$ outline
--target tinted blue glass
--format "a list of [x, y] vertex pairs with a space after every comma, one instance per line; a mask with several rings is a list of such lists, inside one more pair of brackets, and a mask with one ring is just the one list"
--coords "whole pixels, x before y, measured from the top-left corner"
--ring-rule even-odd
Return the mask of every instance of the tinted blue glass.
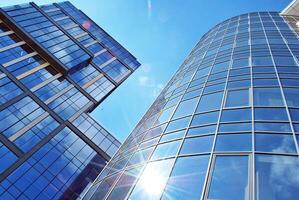
[[177, 129], [181, 129], [187, 127], [189, 123], [190, 119], [190, 117], [186, 117], [188, 118], [185, 118], [177, 120], [170, 122], [166, 130], [166, 132], [168, 132], [173, 131]]
[[282, 99], [281, 92], [279, 88], [254, 88], [254, 105], [257, 106], [282, 106], [284, 105]]
[[211, 199], [228, 200], [234, 200], [247, 199], [249, 198], [248, 175], [248, 156], [216, 156], [215, 164], [211, 179], [211, 183], [208, 195], [208, 199], [213, 200]]
[[171, 199], [175, 200], [188, 199], [200, 199], [202, 191], [209, 158], [209, 156], [194, 156], [190, 157], [186, 157], [178, 158], [175, 164], [165, 189], [163, 195], [162, 199]]
[[267, 131], [284, 132], [291, 132], [291, 129], [289, 123], [262, 123], [256, 122], [255, 125], [255, 131]]
[[198, 98], [194, 98], [196, 99], [191, 99], [180, 103], [173, 117], [173, 118], [177, 118], [192, 114], [193, 114], [194, 111], [198, 101]]
[[189, 129], [187, 135], [190, 136], [197, 135], [208, 134], [215, 133], [216, 129], [216, 125], [209, 125], [211, 126], [206, 126], [200, 127]]
[[256, 199], [263, 200], [289, 200], [297, 198], [297, 193], [299, 189], [299, 182], [297, 181], [298, 173], [297, 173], [299, 165], [299, 160], [297, 156], [289, 156], [267, 155], [256, 155], [255, 173], [256, 185]]
[[177, 153], [179, 149], [180, 145], [182, 141], [180, 140], [181, 141], [176, 141], [163, 144], [158, 145], [153, 154], [151, 158], [151, 160], [154, 160], [168, 157], [175, 156]]
[[223, 110], [221, 116], [221, 122], [226, 122], [243, 121], [250, 121], [251, 119], [251, 109], [237, 109], [235, 110]]
[[227, 90], [227, 95], [225, 105], [227, 107], [247, 106], [249, 105], [249, 90], [229, 90], [228, 92]]
[[289, 109], [292, 121], [299, 121], [299, 109]]
[[235, 123], [231, 124], [220, 124], [219, 131], [220, 132], [238, 132], [243, 131], [247, 132], [252, 130], [252, 124], [250, 123]]
[[180, 154], [190, 154], [199, 153], [210, 152], [211, 150], [214, 137], [215, 136], [205, 136], [201, 137], [191, 138], [185, 139], [185, 140], [183, 144], [182, 148], [180, 152]]
[[259, 120], [276, 121], [276, 120], [281, 121], [287, 121], [288, 119], [287, 113], [285, 108], [255, 108], [254, 111], [254, 118], [255, 120]]
[[296, 153], [295, 142], [294, 144], [294, 139], [293, 135], [275, 134], [255, 134], [255, 141], [256, 151], [268, 152], [287, 153]]
[[200, 101], [196, 110], [196, 112], [203, 112], [211, 110], [220, 109], [221, 104], [222, 100], [223, 92], [217, 92], [219, 93], [208, 94], [210, 95], [205, 95], [201, 97]]
[[223, 135], [218, 135], [217, 137], [215, 150], [218, 151], [251, 151], [252, 149], [252, 135], [250, 134], [225, 134]]
[[283, 88], [284, 92], [288, 106], [290, 106], [299, 107], [299, 103], [298, 99], [299, 89], [295, 88], [284, 88], [284, 90]]
[[192, 123], [191, 121], [191, 126], [197, 126], [207, 124], [213, 123], [217, 123], [218, 119], [219, 113], [217, 110], [216, 112], [212, 112], [196, 115], [193, 117]]

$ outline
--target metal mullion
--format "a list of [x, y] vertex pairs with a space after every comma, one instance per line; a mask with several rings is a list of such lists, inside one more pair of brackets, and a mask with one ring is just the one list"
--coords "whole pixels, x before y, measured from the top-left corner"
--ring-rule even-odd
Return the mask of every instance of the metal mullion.
[[251, 86], [249, 92], [251, 112], [251, 122], [252, 146], [252, 153], [251, 159], [249, 165], [250, 163], [251, 168], [251, 172], [249, 173], [251, 182], [249, 184], [250, 189], [251, 187], [251, 191], [249, 191], [250, 199], [255, 199], [255, 127], [254, 114], [253, 95], [253, 75], [252, 56], [252, 49], [251, 36], [252, 38], [251, 32], [251, 28], [250, 24], [251, 20], [250, 15], [248, 15], [248, 23], [249, 39], [250, 43], [249, 48], [249, 64], [250, 70]]
[[[25, 162], [26, 162], [28, 158], [29, 158], [35, 153], [42, 147], [46, 144], [62, 130], [65, 126], [66, 125], [62, 124], [55, 129], [48, 135], [44, 138], [38, 143], [29, 151], [23, 154], [22, 155], [19, 159], [8, 168], [1, 174], [0, 175], [0, 182], [2, 182], [4, 180], [19, 167]], [[1, 135], [0, 133], [0, 137], [1, 139]]]
[[[212, 171], [214, 167], [215, 158], [214, 157], [214, 151], [216, 143], [218, 133], [219, 125], [221, 117], [226, 94], [226, 90], [228, 82], [229, 74], [230, 70], [230, 66], [229, 66], [227, 70], [226, 80], [225, 82], [225, 86], [223, 90], [223, 96], [221, 100], [221, 104], [219, 108], [219, 114], [217, 122], [213, 141], [211, 150], [210, 157], [208, 164], [205, 178], [202, 192], [201, 197], [201, 199], [206, 199], [209, 191], [209, 188]], [[231, 57], [230, 61], [230, 65], [231, 65], [232, 61], [232, 57], [234, 50], [233, 52], [235, 45], [235, 40], [237, 32], [236, 34], [235, 32], [234, 39], [234, 44], [233, 44], [230, 57]], [[223, 43], [224, 39], [224, 35], [223, 34], [221, 44]], [[214, 60], [214, 65], [218, 54], [218, 53], [217, 53]], [[225, 32], [227, 31], [228, 25], [230, 23], [227, 23]], [[218, 26], [217, 32], [218, 32], [220, 28]], [[220, 45], [218, 49], [218, 51], [219, 53], [219, 49], [221, 45]], [[210, 73], [212, 71], [212, 67], [211, 69]], [[203, 88], [205, 88], [205, 84]]]
[[[277, 68], [276, 64], [273, 57], [272, 50], [270, 47], [269, 40], [268, 42], [268, 38], [266, 35], [266, 40], [269, 48], [272, 61], [274, 63], [274, 67], [276, 74], [283, 101], [284, 102], [286, 111], [288, 116], [289, 124], [290, 125], [293, 136], [293, 138], [297, 152], [298, 155], [299, 153], [299, 146], [297, 140], [295, 131], [293, 125], [291, 116], [289, 110], [288, 106], [284, 92], [283, 87], [281, 83], [279, 74]], [[293, 58], [297, 64], [298, 66], [299, 64], [297, 59], [298, 58], [294, 59], [295, 57], [289, 47], [287, 43], [284, 41]], [[284, 38], [281, 33], [279, 29], [276, 24], [276, 23], [273, 19], [272, 14], [271, 16], [269, 12], [270, 17], [278, 30], [278, 31], [283, 39], [285, 39]], [[263, 29], [265, 33], [264, 26], [263, 28]]]

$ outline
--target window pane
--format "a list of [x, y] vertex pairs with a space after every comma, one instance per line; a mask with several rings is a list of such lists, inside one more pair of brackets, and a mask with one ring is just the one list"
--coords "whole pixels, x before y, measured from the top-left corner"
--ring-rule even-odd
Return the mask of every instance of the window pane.
[[156, 159], [170, 157], [176, 155], [178, 151], [179, 147], [181, 143], [181, 139], [180, 141], [176, 141], [163, 144], [158, 145], [151, 158], [151, 160], [155, 160]]
[[185, 199], [200, 199], [201, 195], [208, 164], [209, 156], [192, 156], [190, 157], [185, 157], [179, 158], [176, 162], [173, 170], [165, 189], [162, 199], [180, 200]]
[[244, 131], [248, 132], [252, 130], [251, 123], [234, 123], [232, 124], [220, 124], [219, 131], [220, 132], [237, 132]]
[[152, 162], [148, 164], [140, 177], [140, 178], [132, 192], [129, 198], [131, 200], [153, 199], [160, 199], [160, 197], [166, 184], [173, 165], [174, 163], [174, 159], [168, 159], [166, 160], [159, 161], [155, 162]]
[[280, 120], [287, 121], [288, 119], [287, 113], [285, 108], [255, 108], [254, 111], [254, 116], [255, 120]]
[[134, 183], [136, 179], [139, 175], [141, 171], [141, 167], [137, 168], [134, 168], [130, 170], [125, 171], [121, 178], [119, 179], [117, 183], [114, 187], [109, 196], [107, 199], [116, 200], [120, 200], [124, 199], [131, 187]]
[[198, 98], [194, 98], [196, 99], [192, 99], [185, 101], [181, 102], [176, 111], [173, 117], [173, 119], [176, 118], [182, 117], [188, 115], [193, 114], [194, 111], [197, 103], [198, 102]]
[[293, 157], [292, 156], [264, 155], [256, 155], [256, 163], [255, 167], [256, 171], [255, 173], [256, 181], [256, 199], [263, 200], [289, 200], [298, 199], [299, 184], [298, 177], [299, 160], [297, 156]]
[[219, 200], [223, 199], [228, 200], [241, 200], [239, 199], [245, 200], [249, 199], [248, 172], [248, 156], [217, 156], [216, 158], [214, 170], [212, 176], [210, 188], [208, 195], [208, 199], [212, 200], [216, 199]]
[[185, 139], [185, 140], [183, 144], [182, 148], [180, 152], [180, 154], [190, 154], [199, 153], [210, 152], [211, 150], [214, 136], [202, 136], [204, 137], [200, 137]]
[[291, 132], [290, 124], [288, 123], [261, 123], [259, 122], [254, 124], [255, 126], [255, 131], [268, 131], [272, 132], [270, 131], [279, 132]]
[[256, 151], [270, 152], [283, 153], [296, 153], [295, 143], [294, 142], [293, 135], [277, 134], [256, 134], [255, 137], [255, 141]]
[[257, 106], [283, 106], [283, 103], [280, 89], [278, 88], [254, 88], [254, 105]]
[[216, 125], [209, 125], [211, 126], [206, 126], [200, 127], [189, 129], [187, 135], [190, 136], [200, 135], [204, 134], [208, 134], [215, 133], [216, 129]]
[[292, 121], [299, 121], [299, 109], [289, 109]]
[[228, 107], [246, 106], [250, 105], [249, 104], [249, 90], [240, 90], [230, 91], [231, 90], [227, 91], [227, 94], [225, 106]]
[[203, 114], [195, 115], [192, 121], [191, 126], [198, 126], [206, 124], [217, 123], [218, 119], [219, 113], [218, 111], [214, 112], [206, 113]]
[[174, 132], [166, 135], [163, 135], [160, 141], [160, 142], [164, 142], [169, 141], [171, 140], [180, 138], [184, 136], [185, 132], [185, 130], [181, 130], [183, 131]]
[[271, 57], [252, 57], [252, 65], [255, 66], [272, 66], [273, 64]]
[[216, 151], [251, 151], [252, 145], [252, 135], [250, 134], [226, 134], [224, 135], [219, 135], [217, 136], [216, 147]]
[[166, 132], [174, 131], [175, 130], [184, 128], [188, 126], [189, 124], [190, 118], [192, 117], [186, 117], [188, 118], [184, 118], [170, 122], [166, 130]]
[[299, 89], [295, 88], [284, 88], [284, 90], [283, 88], [284, 92], [288, 106], [298, 106], [299, 108], [299, 103], [298, 99]]
[[220, 109], [221, 104], [222, 100], [223, 92], [218, 92], [211, 94], [202, 96], [201, 98], [198, 106], [196, 112], [204, 112], [206, 111]]
[[225, 122], [242, 121], [247, 121], [251, 120], [251, 109], [236, 109], [234, 110], [223, 110], [221, 117], [221, 122]]

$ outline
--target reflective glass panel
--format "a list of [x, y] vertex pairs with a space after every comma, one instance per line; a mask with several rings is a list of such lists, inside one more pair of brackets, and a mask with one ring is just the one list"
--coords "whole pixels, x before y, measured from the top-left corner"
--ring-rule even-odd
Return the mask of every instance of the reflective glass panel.
[[255, 173], [256, 189], [256, 199], [263, 200], [289, 200], [298, 199], [299, 183], [299, 176], [298, 172], [299, 164], [299, 160], [297, 156], [290, 156], [268, 155], [256, 155]]
[[208, 198], [210, 200], [248, 200], [249, 198], [248, 172], [248, 156], [216, 156], [214, 168], [211, 179], [211, 184], [209, 189]]
[[201, 195], [208, 163], [209, 159], [209, 156], [193, 156], [189, 157], [184, 157], [178, 158], [175, 164], [172, 172], [165, 189], [163, 195], [162, 199], [180, 200], [185, 199], [190, 199], [188, 200], [196, 199], [200, 199]]

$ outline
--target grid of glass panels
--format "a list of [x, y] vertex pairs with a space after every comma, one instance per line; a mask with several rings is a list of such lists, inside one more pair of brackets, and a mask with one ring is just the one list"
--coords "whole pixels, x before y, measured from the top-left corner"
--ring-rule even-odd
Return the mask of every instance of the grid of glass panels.
[[299, 110], [298, 96], [299, 92], [299, 70], [297, 56], [298, 36], [284, 18], [275, 12], [260, 12], [236, 16], [217, 25], [204, 35], [148, 111], [97, 179], [86, 195], [85, 199], [235, 199], [283, 200], [296, 199], [299, 184], [297, 177], [298, 166]]
[[20, 5], [3, 8], [9, 16], [32, 37], [46, 49], [61, 62], [62, 62], [67, 69], [70, 69], [79, 65], [87, 65], [86, 61], [91, 58], [89, 54], [86, 53], [84, 49], [81, 48], [75, 43], [66, 35], [62, 31], [58, 29], [56, 25], [54, 24], [36, 8], [30, 4], [23, 4], [21, 7]]
[[[119, 141], [89, 116], [88, 112], [101, 101], [127, 77], [131, 74], [126, 66], [114, 58], [110, 52], [98, 43], [89, 44], [95, 42], [78, 35], [87, 33], [77, 29], [80, 25], [74, 24], [77, 28], [71, 29], [73, 36], [82, 39], [82, 44], [86, 44], [85, 48], [93, 53], [97, 62], [84, 65], [79, 64], [72, 68], [68, 74], [63, 74], [48, 62], [44, 55], [27, 44], [25, 39], [9, 22], [0, 20], [0, 158], [0, 199], [71, 199], [80, 198], [95, 179], [106, 164], [108, 159], [116, 152], [120, 145]], [[52, 46], [47, 49], [51, 52], [64, 48], [67, 54], [74, 55], [68, 49], [71, 40], [62, 41], [58, 38], [65, 38], [66, 34], [62, 34], [57, 23], [61, 26], [68, 26], [62, 16], [53, 15], [55, 23], [51, 22], [41, 10], [34, 4], [24, 4], [2, 9], [23, 26], [21, 31], [36, 34], [31, 35], [34, 39], [52, 37], [52, 33], [59, 33], [56, 39], [50, 39]], [[140, 64], [136, 61], [136, 66]]]

